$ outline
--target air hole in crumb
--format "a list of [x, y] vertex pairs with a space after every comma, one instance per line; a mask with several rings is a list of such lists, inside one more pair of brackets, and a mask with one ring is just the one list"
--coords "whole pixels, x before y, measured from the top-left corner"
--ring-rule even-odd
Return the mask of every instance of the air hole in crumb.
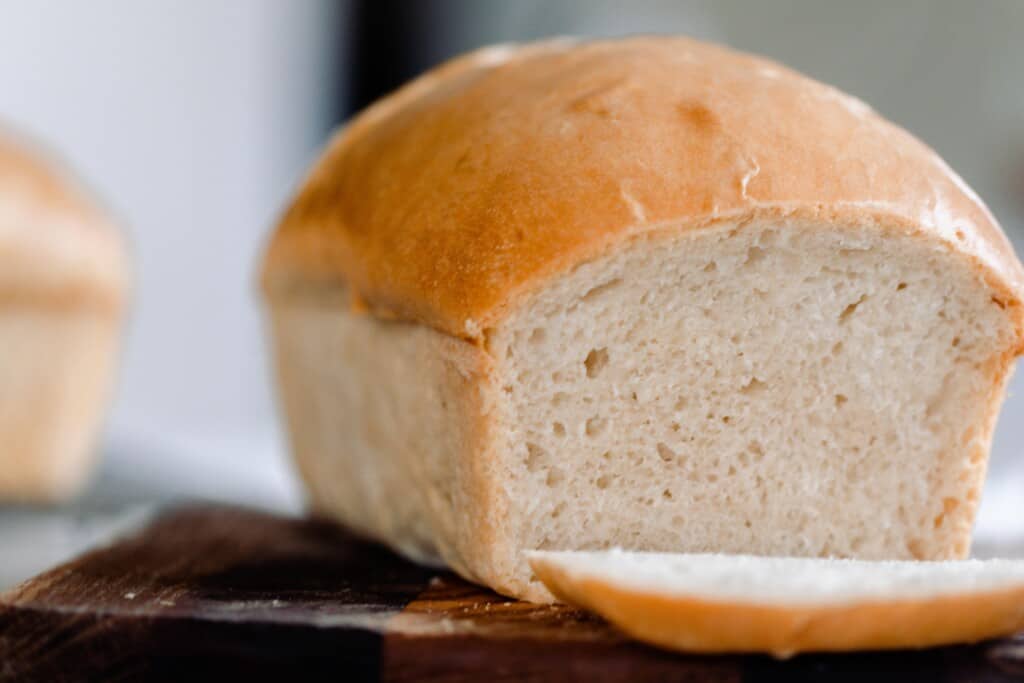
[[554, 371], [551, 376], [552, 381], [557, 384], [562, 382], [563, 378], [561, 371]]
[[592, 417], [587, 420], [585, 424], [585, 432], [587, 436], [595, 436], [601, 433], [604, 429], [607, 421], [599, 417]]
[[601, 457], [605, 460], [611, 460], [612, 455], [610, 451], [605, 451], [602, 455]]
[[567, 505], [563, 502], [555, 506], [550, 515], [552, 519], [556, 519], [560, 517], [566, 506]]
[[741, 393], [748, 394], [756, 393], [767, 387], [766, 383], [753, 376], [748, 382], [741, 387]]
[[841, 394], [836, 394], [834, 398], [836, 408], [840, 407], [848, 401], [848, 399], [845, 395]]
[[622, 283], [622, 278], [616, 278], [600, 285], [594, 287], [587, 291], [581, 298], [582, 301], [589, 302], [597, 298], [608, 291], [616, 287]]
[[546, 455], [545, 451], [537, 445], [532, 443], [526, 443], [527, 455], [525, 462], [528, 472], [535, 472], [541, 465]]
[[744, 526], [749, 529], [752, 527], [752, 524], [750, 520], [746, 520], [744, 523]]
[[662, 497], [668, 500], [672, 500], [674, 496], [673, 495], [671, 491], [672, 490], [666, 489], [662, 491]]
[[839, 355], [843, 349], [843, 341], [837, 341], [833, 346], [831, 350], [831, 355], [835, 356]]
[[723, 416], [721, 420], [725, 424], [730, 424], [731, 420], [731, 416]]
[[546, 337], [546, 330], [543, 328], [534, 328], [529, 338], [529, 342], [535, 344], [543, 342]]
[[764, 455], [764, 451], [762, 445], [757, 441], [750, 441], [747, 446], [747, 451], [753, 455], [756, 459], [761, 459]]
[[907, 287], [907, 283], [903, 282], [899, 282], [897, 286], [897, 291], [899, 291], [903, 290]]
[[1004, 309], [1006, 308], [1006, 302], [997, 297], [993, 296], [991, 298], [992, 302], [996, 304], [999, 308]]
[[963, 231], [958, 229], [955, 233], [955, 235], [956, 239], [962, 241], [965, 239], [965, 235]]
[[563, 404], [568, 399], [568, 395], [563, 392], [556, 392], [552, 397], [551, 402], [553, 406], [557, 407]]
[[765, 256], [765, 252], [761, 247], [753, 246], [748, 248], [748, 249], [744, 265], [754, 264], [762, 260]]
[[681, 427], [680, 423], [676, 422], [672, 422], [670, 426], [670, 427], [673, 432], [679, 432], [681, 428]]
[[545, 482], [548, 487], [555, 487], [564, 480], [564, 476], [560, 469], [553, 468], [548, 471]]
[[609, 355], [606, 348], [590, 350], [584, 362], [586, 370], [586, 374], [588, 378], [596, 378], [599, 374], [607, 365], [609, 361]]
[[561, 422], [554, 422], [552, 428], [553, 433], [557, 436], [562, 437], [566, 435], [566, 430], [564, 426]]
[[737, 471], [735, 467], [734, 466], [730, 466], [727, 472], [727, 476], [733, 476], [735, 475]]
[[679, 411], [683, 410], [687, 404], [687, 399], [684, 397], [678, 397], [674, 405], [674, 410]]
[[633, 401], [637, 401], [638, 400], [638, 396], [636, 391], [632, 391], [634, 392], [631, 392], [631, 398]]
[[597, 488], [603, 490], [607, 489], [610, 485], [610, 478], [606, 475], [602, 475], [595, 480], [595, 484]]
[[842, 323], [849, 319], [849, 318], [856, 310], [858, 306], [868, 299], [867, 295], [861, 295], [858, 300], [846, 306], [839, 316], [839, 322]]
[[958, 347], [961, 341], [960, 337], [954, 337], [951, 343], [952, 348], [953, 347]]
[[715, 261], [711, 261], [705, 265], [703, 269], [704, 272], [713, 272], [717, 270], [717, 264]]
[[911, 539], [906, 543], [906, 547], [909, 553], [914, 559], [923, 560], [926, 555], [924, 548], [924, 543], [919, 539]]
[[717, 474], [711, 473], [706, 476], [706, 481], [710, 483], [715, 483], [719, 480]]
[[660, 457], [663, 461], [668, 462], [672, 461], [676, 457], [676, 453], [663, 442], [659, 442], [657, 445], [657, 451]]

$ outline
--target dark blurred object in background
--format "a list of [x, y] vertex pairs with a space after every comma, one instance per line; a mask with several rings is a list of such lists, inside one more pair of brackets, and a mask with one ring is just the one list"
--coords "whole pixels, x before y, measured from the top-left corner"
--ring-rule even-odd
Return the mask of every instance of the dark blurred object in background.
[[429, 26], [450, 16], [452, 7], [460, 3], [450, 0], [419, 0], [412, 2], [405, 0], [355, 0], [350, 25], [351, 38], [346, 45], [349, 55], [345, 60], [351, 70], [348, 93], [343, 107], [346, 118], [402, 84], [420, 72], [431, 59], [432, 53], [422, 27]]

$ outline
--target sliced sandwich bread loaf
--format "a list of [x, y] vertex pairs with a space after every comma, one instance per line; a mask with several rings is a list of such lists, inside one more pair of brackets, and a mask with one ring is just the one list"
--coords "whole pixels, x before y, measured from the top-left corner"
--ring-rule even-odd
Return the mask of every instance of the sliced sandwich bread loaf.
[[526, 563], [526, 550], [608, 548], [900, 559], [952, 559], [966, 555], [995, 421], [1022, 337], [1022, 267], [987, 208], [931, 150], [861, 102], [772, 62], [682, 38], [635, 38], [593, 43], [562, 41], [484, 49], [441, 66], [364, 111], [332, 140], [285, 215], [269, 246], [262, 272], [279, 387], [295, 457], [315, 508], [420, 560], [439, 561], [503, 593], [536, 601], [552, 598]]

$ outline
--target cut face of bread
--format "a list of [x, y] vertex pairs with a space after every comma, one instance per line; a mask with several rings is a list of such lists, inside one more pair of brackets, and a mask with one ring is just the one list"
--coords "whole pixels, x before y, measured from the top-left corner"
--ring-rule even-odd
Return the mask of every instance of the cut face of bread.
[[439, 557], [464, 573], [510, 594], [534, 600], [551, 599], [527, 567], [525, 552], [536, 549], [597, 549], [615, 546], [646, 550], [919, 559], [959, 558], [967, 553], [992, 430], [1015, 344], [1015, 324], [965, 258], [942, 244], [883, 224], [823, 225], [793, 219], [740, 225], [729, 223], [689, 234], [650, 236], [577, 268], [524, 302], [482, 349], [428, 329], [339, 311], [341, 296], [318, 295], [274, 305], [278, 369], [297, 458], [316, 507], [376, 537], [402, 540], [397, 546], [418, 559]]
[[491, 340], [507, 408], [494, 437], [502, 441], [494, 467], [498, 490], [513, 503], [496, 523], [504, 540], [499, 546], [518, 578], [513, 589], [531, 594], [519, 552], [524, 549], [597, 549], [615, 546], [649, 550], [888, 558], [946, 559], [965, 556], [985, 468], [985, 460], [1015, 332], [1001, 305], [963, 260], [945, 248], [879, 224], [840, 228], [797, 222], [728, 226], [678, 238], [643, 240], [613, 256], [580, 267], [526, 304]]
[[613, 550], [597, 552], [534, 552], [529, 563], [554, 594], [566, 602], [597, 612], [632, 636], [658, 646], [689, 652], [764, 652], [785, 657], [799, 652], [915, 648], [970, 642], [1011, 634], [1024, 628], [1024, 561], [999, 560], [979, 561], [916, 562], [756, 557], [744, 555], [634, 553]]

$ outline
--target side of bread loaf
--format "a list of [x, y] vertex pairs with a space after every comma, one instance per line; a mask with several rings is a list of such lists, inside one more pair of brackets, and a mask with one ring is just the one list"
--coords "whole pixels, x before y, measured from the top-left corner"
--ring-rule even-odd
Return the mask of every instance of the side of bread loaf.
[[851, 98], [763, 61], [681, 39], [637, 39], [575, 46], [563, 43], [484, 51], [442, 67], [368, 110], [332, 143], [276, 232], [263, 270], [280, 385], [293, 448], [316, 508], [419, 558], [439, 559], [504, 593], [538, 601], [552, 598], [525, 563], [526, 550], [603, 548], [927, 559], [962, 557], [967, 551], [995, 419], [1022, 337], [1021, 266], [985, 207], [931, 151]]
[[495, 497], [486, 493], [498, 483], [488, 463], [495, 444], [493, 421], [487, 418], [496, 412], [493, 362], [481, 349], [423, 326], [349, 314], [342, 304], [344, 292], [270, 300], [270, 309], [280, 401], [287, 417], [292, 450], [314, 507], [321, 513], [344, 520], [355, 529], [391, 543], [409, 557], [428, 563], [446, 562], [482, 582], [492, 553], [491, 518]]
[[0, 500], [47, 501], [66, 498], [81, 488], [95, 459], [95, 441], [108, 401], [119, 343], [128, 285], [127, 260], [123, 239], [108, 217], [69, 179], [36, 151], [10, 137], [0, 135], [0, 442]]

